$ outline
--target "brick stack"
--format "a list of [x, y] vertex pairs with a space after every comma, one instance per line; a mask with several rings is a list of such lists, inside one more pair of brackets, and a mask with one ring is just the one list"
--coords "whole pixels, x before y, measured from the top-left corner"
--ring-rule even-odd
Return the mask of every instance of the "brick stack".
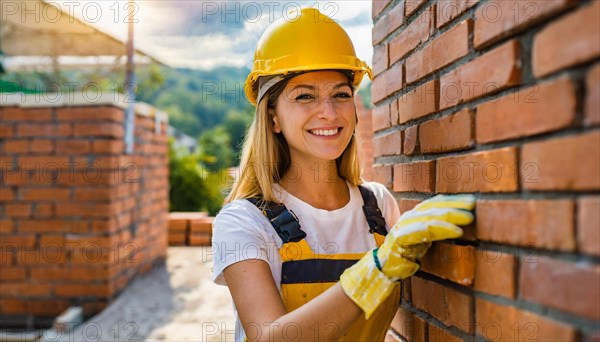
[[214, 220], [214, 217], [209, 217], [206, 212], [171, 212], [169, 215], [169, 246], [211, 246], [212, 230], [212, 224]]
[[133, 154], [124, 154], [124, 109], [110, 103], [64, 106], [49, 102], [46, 107], [21, 106], [17, 103], [0, 107], [0, 155], [1, 161], [0, 208], [0, 318], [2, 326], [27, 327], [43, 327], [69, 306], [82, 305], [86, 317], [99, 312], [138, 274], [147, 270], [166, 257], [167, 237], [168, 187], [168, 151], [165, 121], [159, 122], [160, 128], [155, 132], [155, 119], [138, 113], [135, 119], [135, 150]]
[[402, 212], [436, 193], [475, 193], [477, 197], [476, 224], [466, 228], [462, 239], [435, 244], [422, 263], [422, 270], [409, 280], [403, 282], [403, 297], [388, 340], [433, 341], [485, 339], [490, 340], [538, 340], [569, 341], [599, 339], [600, 303], [600, 91], [600, 1], [550, 0], [523, 1], [433, 0], [374, 1], [373, 6], [374, 81], [372, 86], [375, 169], [376, 179], [394, 191]]

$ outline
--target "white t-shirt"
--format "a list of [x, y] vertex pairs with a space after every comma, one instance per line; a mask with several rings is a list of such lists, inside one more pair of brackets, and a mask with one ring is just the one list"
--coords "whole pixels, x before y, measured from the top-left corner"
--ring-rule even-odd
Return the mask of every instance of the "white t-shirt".
[[[226, 285], [222, 271], [228, 266], [237, 262], [250, 259], [258, 259], [266, 261], [269, 265], [277, 287], [281, 290], [280, 282], [282, 262], [278, 251], [283, 243], [268, 220], [255, 205], [246, 200], [235, 200], [223, 207], [214, 220], [212, 241], [213, 251], [213, 281], [220, 285]], [[274, 185], [275, 196], [298, 217], [302, 230], [307, 234], [305, 239], [314, 253], [327, 254], [352, 253], [364, 253], [376, 247], [375, 241], [369, 230], [362, 207], [364, 203], [358, 188], [348, 183], [350, 194], [350, 200], [344, 207], [331, 211], [315, 208], [290, 194], [278, 185]], [[374, 193], [379, 207], [388, 226], [396, 222], [400, 215], [395, 199], [384, 185], [373, 182], [366, 182], [362, 185]], [[245, 337], [236, 310], [235, 341], [243, 341]]]

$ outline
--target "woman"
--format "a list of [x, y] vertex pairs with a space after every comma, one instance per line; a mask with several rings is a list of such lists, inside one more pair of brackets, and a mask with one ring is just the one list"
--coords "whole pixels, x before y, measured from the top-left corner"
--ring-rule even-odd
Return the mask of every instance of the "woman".
[[361, 181], [357, 160], [357, 143], [354, 135], [357, 119], [353, 96], [364, 75], [372, 75], [369, 67], [357, 58], [349, 37], [339, 25], [315, 9], [305, 7], [270, 25], [259, 41], [255, 54], [254, 67], [246, 82], [245, 91], [249, 100], [257, 106], [254, 120], [247, 135], [240, 164], [241, 174], [226, 200], [227, 204], [216, 217], [213, 230], [214, 267], [213, 280], [229, 287], [236, 309], [236, 340], [316, 340], [379, 341], [383, 339], [399, 303], [399, 280], [410, 276], [419, 269], [415, 259], [422, 256], [431, 241], [459, 237], [463, 231], [456, 226], [471, 223], [474, 203], [472, 196], [435, 196], [400, 217], [394, 198], [383, 185]]

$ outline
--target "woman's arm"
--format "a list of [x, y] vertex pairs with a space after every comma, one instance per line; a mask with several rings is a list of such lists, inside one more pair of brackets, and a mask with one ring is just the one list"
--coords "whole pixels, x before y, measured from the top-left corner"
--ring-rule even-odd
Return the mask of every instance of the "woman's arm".
[[363, 312], [345, 293], [338, 283], [306, 304], [291, 312], [287, 312], [271, 273], [268, 263], [257, 259], [238, 262], [227, 267], [223, 272], [228, 287], [232, 296], [248, 341], [285, 341], [290, 340], [309, 341], [337, 340], [348, 328]]

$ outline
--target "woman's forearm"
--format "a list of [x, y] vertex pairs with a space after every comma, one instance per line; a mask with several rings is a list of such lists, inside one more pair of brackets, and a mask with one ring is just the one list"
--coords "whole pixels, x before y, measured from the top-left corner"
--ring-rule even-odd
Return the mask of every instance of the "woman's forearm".
[[337, 340], [363, 312], [345, 293], [338, 283], [333, 286], [306, 304], [293, 311], [286, 314], [271, 322], [266, 322], [261, 325], [249, 323], [245, 328], [247, 341], [320, 341]]

